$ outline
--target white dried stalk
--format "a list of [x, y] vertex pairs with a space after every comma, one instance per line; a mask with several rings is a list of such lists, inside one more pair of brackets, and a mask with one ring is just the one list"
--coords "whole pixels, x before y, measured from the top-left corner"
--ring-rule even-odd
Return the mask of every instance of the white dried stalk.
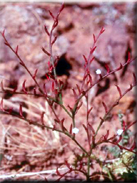
[[[0, 175], [0, 179], [8, 179], [12, 178], [12, 179], [21, 177], [30, 176], [44, 174], [52, 174], [56, 173], [56, 169], [52, 170], [48, 170], [36, 172], [25, 172], [18, 174], [14, 174], [4, 175]], [[63, 171], [67, 170], [65, 171], [69, 170], [67, 167], [65, 168], [59, 168], [58, 171], [61, 171], [59, 172]]]

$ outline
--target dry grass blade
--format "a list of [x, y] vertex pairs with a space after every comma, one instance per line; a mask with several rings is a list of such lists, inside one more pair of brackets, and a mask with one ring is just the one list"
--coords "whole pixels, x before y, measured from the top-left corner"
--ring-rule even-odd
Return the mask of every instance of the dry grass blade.
[[[21, 177], [30, 176], [44, 174], [51, 174], [56, 173], [56, 169], [52, 170], [48, 170], [36, 172], [23, 172], [19, 174], [15, 174], [5, 175], [0, 175], [0, 179], [6, 179], [11, 178], [15, 179]], [[69, 169], [67, 168], [59, 168], [58, 170], [62, 172], [63, 171], [65, 171]]]

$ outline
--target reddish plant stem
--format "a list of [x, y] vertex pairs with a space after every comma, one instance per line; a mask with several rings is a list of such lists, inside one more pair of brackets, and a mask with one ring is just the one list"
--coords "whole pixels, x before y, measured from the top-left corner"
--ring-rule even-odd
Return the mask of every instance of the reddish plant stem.
[[90, 89], [96, 85], [101, 81], [108, 77], [108, 76], [122, 69], [124, 67], [133, 61], [135, 59], [131, 59], [133, 60], [130, 60], [130, 62], [125, 62], [127, 63], [123, 64], [121, 68], [119, 68], [119, 70], [118, 69], [118, 68], [115, 69], [103, 76], [101, 76], [103, 77], [93, 83], [91, 87], [90, 85], [85, 91], [84, 90], [77, 100], [73, 108], [73, 111], [76, 111], [76, 109], [82, 97], [85, 96], [85, 95]]
[[[110, 108], [108, 111], [101, 120], [99, 124], [95, 133], [94, 137], [96, 137], [97, 134], [103, 123], [106, 119], [107, 117], [110, 113], [114, 107], [118, 105], [120, 100], [129, 92], [128, 88], [124, 93], [120, 95], [120, 96], [114, 103]], [[133, 85], [131, 89], [136, 86], [135, 84], [134, 87]]]
[[45, 96], [45, 93], [44, 92], [39, 85], [37, 81], [33, 76], [28, 68], [25, 64], [24, 62], [18, 54], [18, 52], [14, 50], [7, 40], [4, 34], [1, 33], [4, 39], [6, 44], [12, 51], [17, 57], [19, 60], [21, 64], [26, 70], [29, 74], [35, 83], [37, 87], [38, 87], [40, 92]]

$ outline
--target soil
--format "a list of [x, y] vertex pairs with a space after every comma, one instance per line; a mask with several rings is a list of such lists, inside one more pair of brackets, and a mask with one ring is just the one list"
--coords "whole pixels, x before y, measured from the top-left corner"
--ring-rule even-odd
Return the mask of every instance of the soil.
[[[103, 26], [106, 30], [101, 36], [97, 44], [97, 48], [94, 54], [95, 58], [91, 65], [91, 71], [94, 81], [99, 77], [96, 73], [97, 68], [101, 70], [102, 74], [107, 73], [104, 64], [108, 63], [111, 69], [117, 68], [122, 63], [126, 63], [128, 56], [128, 51], [133, 58], [135, 54], [134, 42], [135, 38], [134, 11], [134, 3], [80, 3], [78, 4], [66, 4], [59, 18], [59, 24], [55, 31], [58, 38], [53, 49], [54, 54], [60, 57], [56, 68], [57, 74], [57, 78], [61, 80], [65, 83], [65, 87], [63, 91], [63, 102], [68, 110], [68, 106], [73, 107], [75, 99], [71, 88], [75, 88], [76, 84], [80, 85], [83, 79], [84, 67], [84, 62], [83, 55], [88, 56], [91, 47], [93, 43], [93, 34], [97, 35]], [[31, 125], [25, 121], [11, 116], [0, 114], [1, 118], [0, 123], [0, 175], [20, 174], [24, 172], [38, 172], [48, 170], [54, 170], [58, 167], [62, 168], [67, 166], [63, 163], [66, 159], [70, 164], [74, 163], [75, 154], [82, 155], [82, 152], [73, 141], [64, 135], [57, 132], [44, 129], [35, 125]], [[33, 74], [37, 68], [37, 80], [41, 87], [46, 80], [45, 76], [48, 66], [48, 57], [43, 52], [41, 48], [43, 47], [48, 50], [48, 37], [44, 31], [44, 25], [50, 28], [53, 21], [50, 16], [48, 10], [56, 14], [60, 6], [58, 3], [53, 4], [47, 3], [0, 3], [0, 31], [6, 30], [5, 35], [7, 39], [14, 49], [19, 44], [19, 54]], [[89, 105], [93, 107], [89, 119], [95, 130], [98, 126], [100, 121], [100, 117], [103, 117], [105, 112], [101, 101], [106, 102], [108, 109], [120, 95], [114, 85], [119, 85], [123, 93], [133, 81], [132, 73], [134, 70], [135, 63], [133, 61], [129, 66], [102, 81], [90, 91], [89, 100]], [[11, 88], [17, 87], [20, 92], [25, 79], [26, 81], [25, 87], [32, 92], [35, 84], [27, 72], [20, 64], [16, 56], [4, 43], [2, 36], [0, 36], [0, 81], [3, 81], [4, 87]], [[24, 95], [10, 94], [0, 93], [0, 99], [4, 97], [4, 105], [7, 107], [13, 107], [16, 112], [22, 103], [25, 118], [37, 121], [37, 123], [41, 123], [40, 116], [44, 110], [46, 114], [44, 120], [46, 125], [52, 125], [55, 123], [54, 118], [47, 103], [43, 98]], [[102, 126], [97, 136], [97, 140], [109, 130], [109, 136], [116, 134], [117, 130], [121, 128], [121, 124], [118, 114], [122, 112], [124, 121], [128, 124], [135, 120], [134, 112], [136, 103], [135, 102], [134, 93], [135, 88], [123, 97], [118, 106], [113, 109], [110, 116]], [[87, 135], [83, 127], [86, 122], [86, 101], [84, 97], [82, 99], [83, 104], [76, 116], [76, 126], [80, 132], [74, 136], [82, 146], [88, 151]], [[30, 180], [34, 179], [47, 180], [55, 180], [59, 177], [51, 171], [51, 173], [41, 174], [10, 177], [13, 180]], [[108, 149], [112, 144], [104, 144], [95, 148], [94, 152], [100, 159], [113, 159], [114, 157]], [[92, 165], [91, 172], [93, 176], [91, 180], [105, 180], [98, 163], [92, 161]], [[65, 118], [64, 125], [68, 130], [72, 122], [69, 116], [57, 106], [56, 111], [61, 119]], [[71, 172], [61, 180], [85, 180], [83, 174]], [[132, 126], [130, 131], [135, 131]], [[2, 181], [9, 178], [1, 178]]]

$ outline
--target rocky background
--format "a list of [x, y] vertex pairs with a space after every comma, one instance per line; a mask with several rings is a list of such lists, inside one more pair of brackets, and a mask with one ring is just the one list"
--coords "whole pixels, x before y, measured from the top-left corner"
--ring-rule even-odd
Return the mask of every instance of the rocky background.
[[[134, 58], [135, 54], [134, 39], [135, 41], [134, 3], [80, 3], [78, 4], [66, 4], [64, 9], [59, 18], [59, 24], [56, 30], [58, 38], [53, 48], [54, 54], [60, 56], [57, 68], [57, 72], [58, 78], [62, 79], [66, 85], [64, 92], [64, 105], [74, 105], [74, 98], [70, 89], [81, 83], [82, 79], [84, 59], [83, 61], [83, 54], [88, 55], [91, 46], [93, 42], [93, 32], [96, 36], [103, 26], [105, 31], [99, 40], [96, 52], [94, 53], [95, 59], [92, 64], [92, 70], [93, 78], [97, 77], [95, 70], [100, 69], [104, 74], [106, 71], [102, 63], [108, 63], [111, 69], [118, 67], [120, 63], [126, 62], [129, 51]], [[79, 152], [76, 148], [75, 144], [63, 136], [55, 132], [51, 133], [35, 126], [31, 126], [26, 123], [15, 118], [5, 116], [0, 114], [1, 118], [0, 125], [0, 140], [1, 160], [0, 175], [11, 173], [30, 172], [55, 169], [58, 165], [62, 166], [65, 159], [71, 164], [74, 160], [74, 153]], [[52, 20], [48, 12], [49, 9], [55, 14], [61, 5], [57, 3], [52, 4], [48, 3], [0, 3], [0, 31], [6, 30], [5, 35], [13, 47], [19, 46], [19, 54], [32, 72], [38, 68], [37, 78], [41, 86], [46, 79], [45, 74], [47, 70], [48, 57], [44, 54], [41, 48], [43, 47], [48, 50], [48, 38], [44, 31], [44, 24], [49, 28], [52, 24]], [[92, 89], [90, 95], [91, 104], [94, 108], [91, 118], [95, 129], [98, 125], [99, 118], [105, 112], [101, 104], [103, 98], [107, 103], [109, 107], [112, 103], [112, 101], [118, 97], [118, 93], [114, 85], [118, 84], [124, 92], [128, 88], [133, 79], [131, 74], [134, 70], [135, 63], [134, 62], [125, 69], [111, 76]], [[28, 74], [19, 63], [15, 55], [4, 44], [2, 36], [0, 36], [0, 81], [3, 81], [4, 85], [9, 88], [16, 87], [20, 89], [25, 78], [27, 80], [26, 87], [31, 90], [35, 86]], [[28, 96], [23, 96], [0, 94], [0, 98], [4, 97], [6, 99], [5, 104], [17, 108], [21, 102], [25, 109], [25, 113], [26, 117], [36, 118], [43, 109], [47, 111], [47, 123], [52, 123], [53, 121], [45, 101], [40, 98], [35, 98]], [[104, 124], [100, 131], [98, 139], [108, 128], [113, 135], [120, 127], [120, 122], [117, 116], [119, 112], [123, 113], [125, 121], [129, 122], [134, 119], [134, 108], [136, 104], [134, 97], [134, 90], [123, 98], [118, 106], [114, 108], [113, 113], [114, 117]], [[85, 120], [86, 110], [84, 104], [77, 116], [76, 122], [80, 132], [77, 138], [86, 149], [87, 146], [86, 136], [82, 126]], [[45, 180], [45, 176], [48, 179], [55, 179], [52, 173], [47, 175], [39, 175], [20, 178], [16, 178], [16, 180], [40, 179]], [[107, 145], [102, 146], [97, 149], [97, 152], [100, 157], [105, 157], [107, 152], [110, 159], [111, 155], [107, 151]], [[64, 113], [60, 112], [60, 116], [66, 116], [65, 126], [70, 126], [70, 119]], [[98, 165], [94, 164], [93, 172], [99, 171]], [[81, 174], [74, 178], [83, 178]]]

